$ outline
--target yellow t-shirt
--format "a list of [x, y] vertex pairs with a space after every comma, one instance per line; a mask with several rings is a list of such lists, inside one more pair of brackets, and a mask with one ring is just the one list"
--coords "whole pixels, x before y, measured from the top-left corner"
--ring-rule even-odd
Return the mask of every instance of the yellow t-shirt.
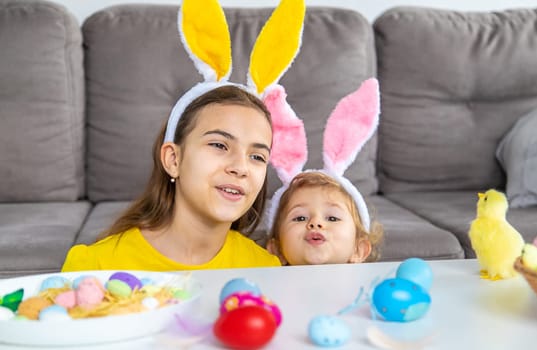
[[252, 240], [233, 230], [228, 232], [224, 245], [214, 258], [205, 264], [197, 265], [186, 265], [175, 261], [161, 254], [144, 238], [139, 229], [135, 227], [128, 230], [121, 234], [112, 235], [91, 245], [75, 245], [69, 250], [61, 272], [89, 270], [136, 270], [159, 271], [191, 270], [204, 269], [235, 268], [281, 266], [279, 259], [258, 245]]

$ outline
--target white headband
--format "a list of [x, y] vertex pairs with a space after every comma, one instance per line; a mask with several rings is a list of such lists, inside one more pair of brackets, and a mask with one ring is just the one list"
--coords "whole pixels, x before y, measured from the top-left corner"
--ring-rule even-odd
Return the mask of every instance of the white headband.
[[[231, 44], [228, 25], [223, 10], [217, 0], [183, 0], [178, 15], [178, 25], [181, 41], [197, 69], [204, 76], [204, 81], [197, 84], [183, 95], [176, 103], [169, 116], [164, 142], [173, 142], [178, 122], [185, 109], [195, 99], [210, 91], [223, 86], [236, 86], [257, 96], [263, 96], [267, 87], [277, 83], [290, 66], [298, 53], [300, 47], [305, 13], [305, 5], [304, 0], [282, 0], [265, 24], [256, 41], [251, 53], [246, 85], [228, 82], [231, 72]], [[285, 27], [285, 31], [280, 30]]]
[[324, 133], [323, 150], [323, 156], [324, 168], [320, 170], [302, 170], [307, 160], [307, 143], [304, 125], [287, 102], [284, 88], [278, 85], [267, 90], [264, 101], [271, 114], [273, 125], [273, 143], [270, 161], [283, 183], [282, 187], [276, 191], [266, 212], [268, 225], [272, 228], [282, 195], [288, 188], [294, 177], [302, 172], [315, 171], [321, 172], [331, 177], [339, 183], [353, 199], [358, 210], [362, 224], [368, 233], [370, 229], [370, 217], [365, 201], [358, 190], [343, 174], [354, 160], [363, 146], [373, 135], [378, 125], [380, 110], [380, 102], [378, 81], [372, 78], [363, 82], [359, 89], [340, 100], [328, 119]]

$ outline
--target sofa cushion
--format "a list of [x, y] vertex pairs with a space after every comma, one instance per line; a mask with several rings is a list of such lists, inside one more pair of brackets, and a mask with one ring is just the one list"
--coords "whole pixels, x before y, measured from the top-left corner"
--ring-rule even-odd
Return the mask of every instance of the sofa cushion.
[[0, 202], [74, 200], [82, 196], [84, 191], [84, 117], [84, 90], [81, 31], [75, 18], [62, 6], [52, 3], [34, 0], [24, 1], [9, 0], [0, 2], [0, 89]]
[[90, 203], [86, 201], [72, 202], [26, 203], [0, 203], [0, 259], [0, 277], [4, 277], [26, 274], [54, 272], [58, 272], [62, 266], [66, 253], [73, 243], [91, 207]]
[[380, 261], [396, 261], [403, 260], [409, 257], [420, 257], [426, 259], [451, 259], [464, 258], [464, 252], [457, 238], [447, 230], [438, 227], [412, 212], [395, 204], [381, 195], [367, 198], [368, 205], [373, 215], [384, 227], [384, 241], [381, 246], [380, 255]]
[[511, 207], [525, 207], [537, 205], [537, 109], [535, 109], [517, 121], [513, 127], [502, 139], [497, 148], [496, 155], [506, 174], [507, 179], [506, 192]]
[[[431, 222], [434, 225], [440, 228], [451, 232], [456, 236], [464, 250], [466, 258], [475, 258], [475, 253], [471, 247], [468, 232], [471, 222], [475, 218], [476, 212], [476, 206], [478, 198], [477, 192], [469, 191], [450, 191], [448, 192], [437, 192], [393, 193], [386, 196], [391, 200], [415, 213], [420, 217]], [[535, 225], [535, 219], [537, 216], [537, 207], [530, 208], [510, 208], [507, 214], [507, 219], [522, 235], [526, 242], [531, 242], [537, 234], [537, 229]]]
[[117, 201], [115, 202], [100, 202], [95, 205], [85, 222], [79, 234], [76, 238], [75, 244], [91, 244], [95, 242], [98, 235], [104, 230], [109, 228], [120, 215], [131, 203], [127, 201]]
[[379, 177], [381, 190], [387, 193], [399, 191], [460, 190], [504, 187], [504, 174], [494, 156], [498, 142], [517, 119], [537, 105], [537, 46], [534, 41], [537, 36], [537, 10], [526, 9], [498, 12], [462, 12], [423, 8], [399, 7], [385, 12], [374, 23], [378, 62], [378, 72], [382, 94], [382, 111], [379, 135]]
[[[184, 92], [202, 79], [181, 44], [177, 30], [177, 5], [117, 5], [100, 11], [86, 20], [83, 26], [87, 83], [88, 150], [88, 196], [92, 201], [115, 200], [129, 200], [140, 194], [152, 169], [151, 150], [153, 141], [176, 101]], [[375, 60], [372, 29], [365, 18], [355, 12], [341, 9], [309, 8], [306, 14], [302, 48], [293, 64], [281, 81], [287, 88], [289, 100], [305, 123], [309, 141], [310, 159], [306, 167], [319, 168], [322, 164], [321, 148], [323, 131], [326, 119], [338, 100], [358, 87], [363, 80], [375, 75]], [[233, 51], [233, 66], [232, 81], [245, 83], [248, 61], [254, 40], [273, 9], [243, 8], [225, 10], [230, 29]], [[359, 155], [357, 160], [347, 171], [347, 176], [358, 184], [362, 193], [367, 194], [377, 190], [377, 180], [375, 176], [376, 138], [373, 138]], [[269, 178], [270, 193], [280, 185], [276, 173], [270, 169]]]

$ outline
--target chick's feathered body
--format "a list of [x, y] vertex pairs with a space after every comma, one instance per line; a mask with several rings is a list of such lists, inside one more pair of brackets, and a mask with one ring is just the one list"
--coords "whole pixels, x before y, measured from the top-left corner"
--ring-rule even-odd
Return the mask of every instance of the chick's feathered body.
[[469, 232], [470, 241], [481, 267], [481, 275], [483, 278], [498, 279], [503, 279], [513, 277], [516, 273], [513, 266], [516, 258], [520, 256], [524, 243], [524, 239], [516, 229], [510, 225], [506, 219], [506, 215], [508, 207], [508, 201], [504, 194], [495, 190], [488, 190], [487, 192], [478, 194], [479, 198], [477, 205], [477, 213], [476, 218], [472, 221]]

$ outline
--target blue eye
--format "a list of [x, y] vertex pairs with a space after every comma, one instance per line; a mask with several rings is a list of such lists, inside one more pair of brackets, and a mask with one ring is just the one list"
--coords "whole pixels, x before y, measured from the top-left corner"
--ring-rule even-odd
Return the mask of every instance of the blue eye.
[[292, 219], [293, 221], [302, 222], [306, 220], [306, 217], [304, 216], [298, 216]]

